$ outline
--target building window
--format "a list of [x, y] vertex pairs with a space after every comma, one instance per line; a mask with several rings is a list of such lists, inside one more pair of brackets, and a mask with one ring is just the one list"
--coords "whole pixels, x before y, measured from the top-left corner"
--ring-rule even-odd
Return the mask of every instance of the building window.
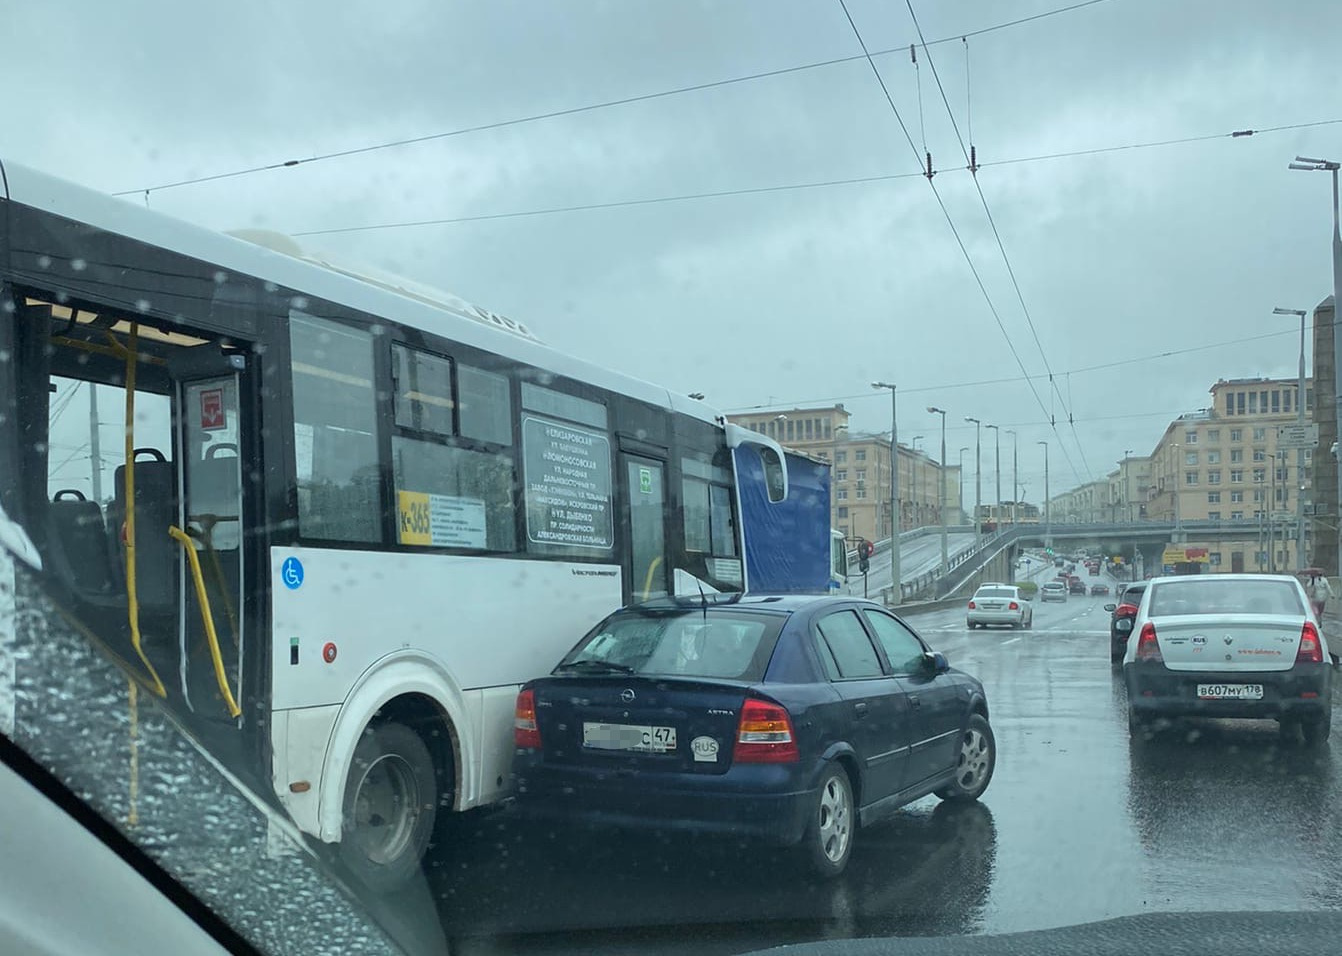
[[[854, 456], [856, 461], [866, 461], [866, 449], [857, 449]], [[893, 582], [892, 587], [893, 589]]]
[[1221, 492], [1216, 491], [1214, 492], [1208, 492], [1207, 499], [1209, 504], [1219, 504], [1221, 501]]
[[1189, 471], [1185, 473], [1185, 484], [1191, 486], [1198, 485], [1198, 472], [1194, 471]]
[[1208, 429], [1207, 436], [1208, 443], [1219, 443], [1221, 439], [1220, 434], [1220, 429], [1218, 428]]
[[815, 437], [815, 424], [816, 420], [809, 418], [805, 420], [805, 440], [813, 440]]
[[[823, 438], [827, 440], [831, 439], [831, 420], [825, 419], [823, 423]], [[893, 587], [893, 581], [892, 583], [892, 589]]]
[[1244, 500], [1244, 495], [1243, 491], [1232, 491], [1230, 499], [1232, 503], [1242, 503]]
[[1255, 427], [1252, 431], [1252, 441], [1266, 441], [1266, 427]]
[[1312, 409], [1314, 406], [1314, 389], [1310, 386], [1306, 391], [1306, 409]]
[[786, 421], [786, 439], [784, 440], [790, 441], [794, 440], [795, 430], [795, 422], [790, 419]]
[[1242, 428], [1232, 428], [1230, 431], [1230, 442], [1238, 442], [1242, 441]]
[[1289, 413], [1292, 411], [1292, 402], [1294, 390], [1283, 390], [1283, 413]]
[[1277, 481], [1286, 481], [1288, 470], [1286, 467], [1278, 467], [1275, 471], [1275, 476]]
[[1285, 494], [1286, 489], [1278, 488], [1275, 491], [1275, 501], [1278, 503], [1282, 503], [1287, 500]]
[[1265, 492], [1261, 489], [1255, 489], [1253, 492], [1253, 500], [1255, 503], [1259, 503], [1265, 500]]
[[1185, 442], [1190, 445], [1198, 443], [1198, 434], [1196, 430], [1187, 430], [1185, 438]]
[[1243, 483], [1243, 469], [1230, 469], [1230, 483]]
[[1268, 554], [1267, 550], [1260, 550], [1256, 552], [1256, 562], [1260, 567], [1267, 564]]
[[1271, 393], [1271, 405], [1273, 413], [1281, 413], [1281, 403], [1280, 398], [1281, 394], [1280, 390], [1273, 390]]
[[1198, 464], [1198, 452], [1194, 451], [1185, 453], [1185, 465], [1194, 465]]
[[[1221, 512], [1217, 511], [1209, 511], [1207, 516], [1208, 520], [1218, 521], [1221, 520]], [[893, 589], [893, 582], [892, 587]]]
[[1232, 449], [1230, 452], [1230, 463], [1239, 463], [1243, 461], [1243, 449]]
[[1253, 448], [1252, 460], [1256, 462], [1266, 461], [1266, 450], [1263, 448]]
[[1207, 453], [1207, 464], [1219, 464], [1221, 461], [1221, 452], [1214, 450], [1209, 450]]
[[[866, 478], [866, 468], [858, 468], [855, 473], [857, 482], [864, 482]], [[893, 583], [892, 586], [893, 589]]]
[[[836, 500], [847, 500], [848, 496], [847, 489], [843, 488], [836, 489]], [[893, 589], [893, 577], [891, 588]]]
[[1225, 399], [1225, 413], [1227, 416], [1231, 416], [1235, 414], [1234, 400], [1234, 393], [1228, 391], [1224, 393]]
[[1221, 472], [1218, 468], [1217, 470], [1209, 470], [1208, 475], [1208, 483], [1214, 485], [1219, 485], [1221, 482]]
[[[847, 480], [847, 468], [843, 469], [837, 469], [835, 473], [835, 480], [838, 482], [843, 482]], [[893, 587], [893, 580], [892, 582], [892, 589]]]
[[1266, 389], [1259, 392], [1260, 400], [1260, 411], [1263, 415], [1268, 413], [1269, 403], [1268, 399], [1269, 393]]
[[1248, 392], [1248, 412], [1251, 416], [1257, 414], [1259, 410], [1258, 405], [1258, 392]]
[[[839, 506], [837, 509], [837, 517], [840, 519], [846, 519], [848, 516], [848, 506]], [[893, 578], [892, 580], [892, 590], [893, 588]]]
[[1208, 555], [1210, 566], [1220, 566], [1222, 562], [1222, 557], [1221, 552], [1211, 551]]
[[1255, 468], [1253, 471], [1253, 479], [1254, 483], [1263, 483], [1266, 479], [1266, 468]]
[[[1231, 520], [1243, 520], [1244, 516], [1244, 512], [1241, 510], [1237, 510], [1231, 512], [1230, 516]], [[893, 589], [893, 582], [892, 587]]]
[[[860, 487], [856, 490], [855, 497], [860, 500], [864, 499], [867, 497], [865, 488]], [[892, 586], [893, 589], [893, 583]]]
[[[843, 450], [836, 451], [834, 460], [836, 464], [844, 464], [847, 460], [847, 451]], [[893, 579], [892, 581], [892, 589], [893, 587]]]

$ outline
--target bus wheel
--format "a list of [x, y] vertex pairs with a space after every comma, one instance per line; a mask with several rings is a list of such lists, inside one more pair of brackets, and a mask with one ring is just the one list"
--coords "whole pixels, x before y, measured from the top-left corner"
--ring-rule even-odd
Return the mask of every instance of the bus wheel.
[[427, 746], [417, 734], [401, 724], [388, 722], [367, 727], [357, 745], [346, 784], [343, 808], [343, 831], [340, 852], [342, 860], [369, 889], [382, 894], [400, 887], [415, 875], [434, 828], [438, 800], [435, 767]]

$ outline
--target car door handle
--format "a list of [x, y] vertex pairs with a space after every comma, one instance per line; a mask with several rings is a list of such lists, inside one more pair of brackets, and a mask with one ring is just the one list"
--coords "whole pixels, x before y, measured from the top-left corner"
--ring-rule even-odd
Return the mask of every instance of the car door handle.
[[856, 703], [854, 709], [855, 717], [860, 719], [866, 717], [868, 713], [868, 705], [865, 703]]
[[920, 707], [921, 705], [920, 698], [916, 695], [909, 695], [908, 701], [912, 707]]

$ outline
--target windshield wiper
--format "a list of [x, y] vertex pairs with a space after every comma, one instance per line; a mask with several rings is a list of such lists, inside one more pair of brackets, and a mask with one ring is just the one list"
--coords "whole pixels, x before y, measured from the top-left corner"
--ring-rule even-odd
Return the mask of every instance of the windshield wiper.
[[613, 673], [630, 674], [634, 673], [634, 667], [618, 663], [596, 659], [580, 659], [560, 664], [556, 669], [557, 671], [568, 670], [592, 670]]

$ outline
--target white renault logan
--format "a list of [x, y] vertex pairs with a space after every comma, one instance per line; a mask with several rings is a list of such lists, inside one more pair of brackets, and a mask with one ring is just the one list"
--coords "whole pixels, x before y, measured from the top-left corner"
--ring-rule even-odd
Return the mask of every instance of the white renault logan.
[[1142, 597], [1123, 659], [1131, 730], [1141, 733], [1157, 716], [1195, 716], [1276, 719], [1285, 733], [1294, 734], [1299, 726], [1307, 743], [1322, 743], [1330, 734], [1332, 666], [1325, 641], [1299, 581], [1286, 575], [1214, 574], [1153, 578]]

